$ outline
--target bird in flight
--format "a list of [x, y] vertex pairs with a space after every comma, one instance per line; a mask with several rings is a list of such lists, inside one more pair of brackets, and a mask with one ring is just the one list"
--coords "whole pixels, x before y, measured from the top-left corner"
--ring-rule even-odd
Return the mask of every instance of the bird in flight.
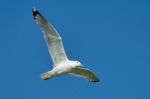
[[40, 26], [43, 32], [45, 40], [47, 44], [49, 53], [50, 53], [53, 63], [53, 69], [49, 71], [42, 74], [41, 75], [41, 79], [46, 80], [60, 75], [69, 74], [77, 76], [86, 78], [91, 82], [99, 82], [99, 80], [98, 78], [91, 70], [84, 68], [82, 64], [78, 61], [69, 60], [66, 55], [63, 44], [62, 40], [59, 33], [56, 30], [52, 25], [47, 22], [47, 21], [36, 8], [33, 8], [32, 11], [33, 16], [36, 23], [37, 24]]

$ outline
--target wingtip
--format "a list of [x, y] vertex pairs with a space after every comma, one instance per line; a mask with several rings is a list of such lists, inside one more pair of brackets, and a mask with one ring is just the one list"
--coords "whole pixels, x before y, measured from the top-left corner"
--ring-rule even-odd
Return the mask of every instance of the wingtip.
[[96, 83], [101, 81], [97, 78], [96, 80], [92, 80], [89, 82], [93, 82]]
[[36, 7], [33, 6], [32, 9], [32, 11], [36, 11]]
[[39, 14], [40, 14], [38, 10], [34, 7], [32, 7], [32, 14], [35, 20], [37, 18], [35, 17]]

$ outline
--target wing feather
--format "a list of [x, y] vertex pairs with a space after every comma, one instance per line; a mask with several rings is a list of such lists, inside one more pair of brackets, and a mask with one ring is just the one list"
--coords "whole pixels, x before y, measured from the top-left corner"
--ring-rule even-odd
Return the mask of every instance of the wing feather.
[[72, 74], [76, 76], [79, 76], [87, 78], [90, 82], [99, 82], [99, 80], [97, 76], [90, 70], [85, 68], [77, 68], [73, 70], [70, 74]]
[[32, 10], [34, 18], [37, 24], [41, 27], [44, 34], [44, 37], [48, 47], [49, 52], [51, 56], [52, 60], [54, 63], [56, 65], [60, 63], [68, 60], [68, 58], [67, 57], [64, 49], [62, 40], [59, 34], [52, 25], [48, 23], [46, 19], [39, 13], [39, 11], [34, 8], [33, 7], [33, 12]]

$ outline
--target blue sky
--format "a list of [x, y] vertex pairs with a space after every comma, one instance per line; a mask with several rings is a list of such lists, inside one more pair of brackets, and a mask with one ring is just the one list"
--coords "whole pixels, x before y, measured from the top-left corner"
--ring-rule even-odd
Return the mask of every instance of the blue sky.
[[[150, 38], [150, 0], [126, 0], [122, 1], [118, 0], [50, 0], [1, 0], [0, 3], [0, 42], [0, 99], [66, 99], [149, 99], [150, 97], [149, 93], [150, 89]], [[42, 73], [52, 68], [52, 62], [48, 52], [47, 47], [43, 38], [43, 35], [40, 29], [33, 20], [31, 10], [34, 5], [54, 26], [62, 36], [66, 52], [69, 58], [75, 60], [79, 60], [88, 68], [92, 70], [100, 77], [101, 81], [100, 83], [90, 83], [83, 79], [66, 75], [46, 81], [41, 80], [39, 76]]]

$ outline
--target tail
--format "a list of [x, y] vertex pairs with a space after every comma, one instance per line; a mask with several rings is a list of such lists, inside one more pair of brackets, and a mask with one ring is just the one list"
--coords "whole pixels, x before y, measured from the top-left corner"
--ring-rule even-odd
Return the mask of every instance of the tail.
[[40, 75], [41, 79], [46, 80], [50, 79], [52, 76], [51, 72], [47, 71], [49, 72], [46, 72]]

